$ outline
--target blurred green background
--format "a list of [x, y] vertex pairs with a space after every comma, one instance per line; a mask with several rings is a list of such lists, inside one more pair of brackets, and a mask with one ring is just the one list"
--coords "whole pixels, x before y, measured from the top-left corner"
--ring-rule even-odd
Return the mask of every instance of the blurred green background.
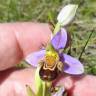
[[[75, 20], [67, 27], [67, 29], [72, 35], [72, 46], [71, 55], [77, 57], [78, 59], [86, 42], [89, 36], [93, 29], [93, 33], [91, 38], [87, 45], [83, 54], [81, 58], [81, 63], [82, 61], [85, 66], [85, 73], [96, 75], [96, 0], [0, 0], [0, 22], [8, 22], [25, 21], [30, 21], [35, 22], [33, 21], [42, 22], [49, 22], [49, 21], [48, 17], [50, 13], [52, 18], [55, 23], [56, 23], [56, 19], [57, 15], [61, 8], [67, 4], [71, 3], [74, 4], [78, 4], [79, 6], [79, 8], [78, 8]], [[21, 62], [21, 65], [25, 63], [23, 62]]]

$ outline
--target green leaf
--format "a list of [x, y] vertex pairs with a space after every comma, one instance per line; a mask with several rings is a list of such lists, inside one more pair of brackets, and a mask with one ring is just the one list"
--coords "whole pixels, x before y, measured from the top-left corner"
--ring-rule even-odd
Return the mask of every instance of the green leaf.
[[27, 95], [28, 96], [37, 96], [35, 94], [30, 87], [31, 86], [26, 85]]

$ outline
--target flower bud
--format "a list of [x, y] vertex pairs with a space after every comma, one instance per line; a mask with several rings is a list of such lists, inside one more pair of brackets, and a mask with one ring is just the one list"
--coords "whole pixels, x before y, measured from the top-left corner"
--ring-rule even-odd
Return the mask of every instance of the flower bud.
[[76, 11], [78, 7], [78, 5], [70, 4], [69, 4], [65, 6], [60, 12], [57, 17], [58, 22], [62, 25], [60, 26], [64, 26], [70, 23], [73, 19], [75, 15]]

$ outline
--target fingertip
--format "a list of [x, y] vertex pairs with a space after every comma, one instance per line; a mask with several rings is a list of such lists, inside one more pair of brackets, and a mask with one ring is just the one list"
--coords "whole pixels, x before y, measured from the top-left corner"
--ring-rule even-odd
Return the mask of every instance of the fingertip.
[[50, 28], [48, 24], [40, 23], [33, 23], [29, 22], [31, 23], [22, 23], [21, 26], [15, 26], [16, 32], [15, 30], [16, 37], [21, 48], [23, 52], [24, 56], [24, 57], [30, 53], [34, 51], [36, 51], [42, 48], [43, 47], [45, 47], [50, 40], [51, 38], [51, 32]]

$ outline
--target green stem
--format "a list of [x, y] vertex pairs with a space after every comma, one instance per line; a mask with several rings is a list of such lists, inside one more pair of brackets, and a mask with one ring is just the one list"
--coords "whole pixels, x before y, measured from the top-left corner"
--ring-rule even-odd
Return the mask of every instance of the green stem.
[[46, 96], [46, 84], [47, 83], [43, 82], [43, 96]]
[[49, 85], [48, 82], [43, 82], [43, 96], [51, 96], [51, 93], [49, 89], [50, 89], [51, 85], [51, 82]]
[[57, 23], [53, 32], [54, 35], [59, 31], [61, 27], [60, 23]]
[[84, 47], [79, 57], [79, 61], [80, 60], [83, 54], [88, 43], [94, 31], [93, 29], [92, 31], [89, 36], [89, 37], [86, 42]]
[[[57, 23], [53, 32], [53, 36], [54, 35], [59, 31], [61, 27], [60, 23]], [[46, 48], [46, 50], [54, 50], [54, 49], [51, 44], [50, 41]]]

